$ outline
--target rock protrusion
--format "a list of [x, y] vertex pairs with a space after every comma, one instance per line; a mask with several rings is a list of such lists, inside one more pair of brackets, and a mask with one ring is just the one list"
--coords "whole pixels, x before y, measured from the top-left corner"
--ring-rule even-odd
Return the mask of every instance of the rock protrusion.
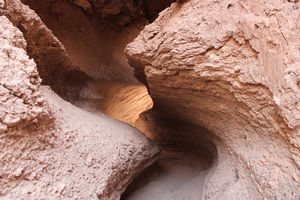
[[[203, 1], [191, 0], [180, 4], [175, 4], [161, 13], [158, 19], [146, 27], [134, 41], [127, 46], [126, 51], [130, 64], [135, 68], [137, 78], [147, 86], [154, 103], [154, 107], [157, 111], [174, 118], [178, 118], [204, 127], [211, 131], [224, 142], [227, 149], [238, 161], [240, 166], [246, 170], [246, 174], [238, 176], [247, 177], [247, 182], [258, 189], [256, 196], [271, 198], [297, 198], [295, 191], [299, 191], [299, 170], [300, 156], [299, 139], [300, 111], [298, 105], [300, 90], [297, 84], [300, 60], [299, 51], [300, 44], [298, 23], [299, 19], [299, 6], [288, 2], [268, 1], [268, 3], [259, 0], [255, 1]], [[208, 187], [206, 191], [206, 198], [218, 199], [216, 191], [221, 190], [222, 186], [215, 183], [215, 187]], [[243, 190], [231, 190], [237, 199]], [[234, 197], [224, 195], [228, 200]]]

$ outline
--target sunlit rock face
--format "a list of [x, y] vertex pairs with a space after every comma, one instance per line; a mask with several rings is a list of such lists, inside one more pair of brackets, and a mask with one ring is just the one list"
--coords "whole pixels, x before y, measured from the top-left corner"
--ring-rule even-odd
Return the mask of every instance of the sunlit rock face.
[[[231, 156], [227, 159], [237, 159], [239, 164], [245, 171], [240, 177], [248, 182], [253, 188], [253, 198], [299, 198], [299, 184], [300, 154], [299, 152], [300, 114], [299, 102], [300, 94], [300, 72], [299, 3], [285, 1], [281, 2], [275, 1], [206, 1], [189, 0], [182, 4], [175, 4], [161, 13], [158, 19], [146, 27], [134, 41], [127, 46], [126, 52], [130, 63], [135, 69], [135, 76], [147, 86], [153, 99], [156, 112], [202, 126], [214, 133], [225, 145]], [[204, 192], [207, 198], [217, 199], [218, 191], [226, 185], [226, 183], [206, 188]], [[237, 190], [233, 188], [229, 193], [236, 194], [246, 190], [246, 186]], [[240, 198], [230, 194], [223, 197], [229, 199]]]

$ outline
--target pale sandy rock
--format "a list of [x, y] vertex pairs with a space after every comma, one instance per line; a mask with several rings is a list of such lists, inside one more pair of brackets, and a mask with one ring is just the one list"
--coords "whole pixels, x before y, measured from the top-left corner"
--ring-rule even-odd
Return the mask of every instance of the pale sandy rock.
[[4, 9], [5, 7], [5, 1], [4, 0], [0, 0], [0, 9]]
[[[82, 110], [63, 100], [47, 86], [40, 86], [40, 79], [34, 62], [26, 53], [26, 43], [20, 30], [14, 27], [6, 17], [0, 16], [0, 40], [1, 44], [0, 51], [0, 70], [1, 74], [0, 99], [0, 123], [0, 158], [1, 162], [0, 173], [0, 199], [94, 199], [113, 200], [118, 199], [132, 178], [138, 173], [158, 158], [159, 148], [149, 140], [139, 131], [131, 126], [105, 116], [93, 114]], [[43, 117], [37, 121], [41, 115]]]
[[[135, 76], [147, 86], [154, 103], [154, 109], [141, 115], [135, 126], [164, 148], [176, 149], [180, 147], [188, 153], [199, 152], [198, 157], [206, 171], [199, 178], [202, 187], [189, 188], [195, 198], [210, 199], [300, 199], [300, 183], [300, 66], [300, 6], [298, 0], [278, 1], [249, 0], [201, 1], [197, 0], [179, 1], [163, 11], [155, 22], [147, 26], [133, 42], [127, 46], [126, 52], [130, 63], [135, 69]], [[92, 199], [117, 200], [129, 183], [140, 171], [158, 159], [159, 148], [133, 127], [99, 114], [84, 111], [63, 100], [47, 86], [40, 86], [41, 78], [62, 96], [69, 99], [84, 98], [101, 99], [99, 106], [107, 114], [134, 125], [140, 112], [151, 107], [152, 103], [143, 87], [117, 82], [103, 82], [98, 80], [135, 82], [123, 51], [126, 44], [134, 38], [148, 20], [155, 19], [156, 13], [172, 1], [100, 0], [45, 1], [27, 0], [0, 0], [0, 161], [0, 199]], [[85, 83], [97, 84], [91, 87]]]
[[[29, 6], [25, 5], [19, 0], [6, 0], [6, 8], [4, 13], [17, 28], [19, 26], [27, 42], [27, 52], [30, 57], [33, 58], [38, 67], [39, 74], [44, 84], [51, 85], [52, 89], [61, 95], [68, 93], [68, 87], [71, 83], [65, 81], [68, 76], [72, 76], [72, 74], [76, 74], [78, 76], [72, 78], [72, 80], [84, 82], [84, 81], [89, 80], [89, 76], [81, 70], [80, 72], [80, 67], [72, 60], [65, 47], [48, 27], [44, 23], [35, 11], [29, 8]], [[66, 95], [63, 97], [67, 98]]]
[[[63, 100], [47, 88], [43, 88], [42, 92], [46, 97], [53, 113], [54, 121], [47, 121], [29, 129], [22, 130], [23, 136], [17, 137], [1, 136], [0, 155], [2, 161], [4, 161], [0, 169], [0, 174], [2, 178], [0, 181], [0, 199], [108, 199], [114, 200], [118, 199], [129, 183], [134, 176], [157, 159], [159, 151], [158, 147], [145, 137], [141, 132], [130, 126], [113, 119], [84, 111]], [[10, 135], [19, 134], [17, 131], [9, 132]]]
[[[300, 123], [300, 115], [299, 102], [300, 94], [299, 81], [300, 49], [299, 28], [299, 3], [293, 3], [286, 1], [226, 1], [202, 1], [192, 0], [181, 4], [175, 4], [161, 13], [158, 19], [153, 23], [147, 26], [135, 40], [127, 46], [126, 52], [130, 63], [134, 67], [137, 78], [148, 86], [153, 99], [155, 109], [170, 116], [200, 125], [215, 133], [224, 143], [227, 149], [245, 171], [241, 177], [248, 177], [246, 181], [255, 186], [257, 199], [265, 198], [299, 198], [299, 183], [300, 155], [299, 151], [300, 137], [299, 133]], [[217, 182], [219, 174], [212, 179], [205, 180], [210, 184], [205, 190], [205, 198], [212, 199], [220, 199], [215, 191], [220, 191], [226, 186], [226, 182]], [[224, 199], [239, 199], [243, 188], [231, 189], [231, 196], [224, 195]]]
[[0, 33], [1, 31], [0, 40], [1, 45], [0, 50], [0, 106], [0, 112], [1, 132], [5, 131], [8, 127], [22, 126], [21, 127], [33, 122], [36, 123], [39, 118], [43, 117], [47, 117], [48, 113], [47, 109], [45, 107], [46, 103], [44, 98], [39, 91], [40, 83], [40, 79], [34, 61], [28, 57], [25, 50], [26, 46], [26, 42], [18, 29], [12, 26], [9, 20], [5, 17], [1, 15], [0, 20]]
[[[152, 195], [146, 194], [156, 183], [159, 189], [165, 185], [160, 182], [168, 182], [169, 187], [176, 183], [180, 185], [173, 189], [169, 189], [157, 195], [159, 199], [189, 199], [193, 200], [202, 199], [260, 199], [255, 185], [251, 181], [251, 174], [248, 174], [245, 166], [240, 164], [238, 159], [232, 156], [225, 144], [214, 134], [202, 127], [174, 118], [164, 117], [164, 113], [160, 113], [159, 110], [150, 110], [141, 114], [139, 119], [136, 122], [136, 127], [161, 146], [163, 150], [162, 157], [164, 156], [164, 150], [170, 151], [176, 154], [184, 153], [184, 157], [200, 163], [200, 166], [194, 166], [187, 170], [180, 171], [180, 174], [186, 174], [193, 173], [192, 177], [185, 179], [181, 178], [170, 180], [169, 174], [162, 172], [163, 176], [154, 183], [149, 181], [148, 188], [144, 188], [144, 193], [137, 192], [137, 198], [128, 198], [128, 200], [135, 199], [151, 199]], [[178, 164], [173, 164], [169, 163], [162, 166], [163, 171], [176, 171], [181, 169], [179, 160], [172, 158]], [[159, 175], [152, 174], [154, 178]], [[137, 188], [142, 184], [134, 186]], [[132, 186], [131, 184], [128, 189], [130, 190]], [[177, 166], [178, 170], [174, 170]], [[171, 196], [167, 198], [163, 196]]]

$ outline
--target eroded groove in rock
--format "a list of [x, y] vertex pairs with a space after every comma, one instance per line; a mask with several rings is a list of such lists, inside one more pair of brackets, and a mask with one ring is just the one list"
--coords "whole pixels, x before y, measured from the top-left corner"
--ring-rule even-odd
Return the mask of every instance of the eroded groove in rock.
[[[241, 165], [237, 159], [231, 155], [223, 141], [213, 133], [202, 127], [188, 123], [182, 120], [178, 121], [175, 115], [173, 117], [167, 116], [158, 110], [150, 110], [142, 114], [136, 123], [136, 127], [161, 146], [162, 150], [162, 155], [160, 159], [156, 164], [149, 168], [133, 181], [123, 195], [123, 199], [129, 200], [146, 199], [207, 199], [207, 190], [215, 189], [211, 197], [215, 199], [231, 198], [242, 199], [240, 198], [251, 199], [255, 199], [258, 192], [254, 186], [248, 182], [251, 174], [247, 174], [245, 166]], [[231, 190], [229, 194], [225, 191]]]
[[[84, 1], [74, 1], [75, 5], [68, 1], [55, 1], [51, 0], [45, 1], [38, 1], [22, 0], [23, 3], [30, 6], [29, 8], [20, 2], [10, 1], [8, 8], [7, 15], [10, 16], [17, 26], [21, 27], [29, 44], [28, 48], [28, 52], [37, 61], [41, 76], [45, 77], [44, 84], [48, 84], [64, 98], [72, 102], [79, 102], [82, 93], [87, 94], [91, 89], [91, 85], [106, 82], [102, 80], [113, 81], [97, 87], [104, 87], [106, 91], [110, 90], [115, 91], [121, 89], [116, 96], [112, 92], [105, 92], [106, 97], [101, 94], [103, 100], [100, 110], [106, 114], [115, 118], [129, 123], [133, 125], [141, 112], [151, 107], [151, 101], [148, 97], [147, 92], [141, 85], [137, 84], [131, 69], [128, 64], [123, 50], [128, 42], [132, 40], [142, 28], [147, 21], [143, 16], [143, 5], [141, 1], [139, 6], [134, 7], [132, 1], [124, 2], [117, 1], [108, 3], [95, 2], [89, 5], [89, 3]], [[128, 97], [124, 96], [129, 88], [133, 88]], [[123, 99], [118, 98], [124, 98], [128, 100], [130, 97], [134, 97], [128, 102], [122, 103]], [[133, 107], [133, 102], [139, 99], [139, 94], [141, 100]], [[129, 20], [125, 24], [121, 23], [124, 17]], [[126, 9], [128, 16], [121, 14]], [[99, 106], [95, 106], [94, 110], [99, 110]], [[22, 20], [26, 17], [30, 19]], [[92, 100], [92, 94], [89, 94]], [[38, 16], [33, 12], [37, 12]], [[32, 17], [29, 13], [33, 13]], [[138, 92], [135, 96], [134, 92]], [[83, 105], [79, 103], [76, 105]], [[116, 87], [117, 84], [121, 85]]]
[[230, 153], [238, 162], [239, 167], [245, 169], [244, 174], [240, 174], [254, 191], [246, 187], [222, 190], [227, 184], [224, 178], [216, 182], [207, 179], [204, 198], [218, 199], [221, 195], [225, 199], [239, 199], [243, 193], [245, 199], [260, 198], [298, 198], [299, 184], [298, 180], [300, 155], [299, 148], [299, 110], [297, 102], [300, 96], [300, 90], [297, 84], [299, 77], [299, 47], [300, 41], [298, 37], [299, 33], [297, 22], [299, 18], [299, 4], [286, 2], [238, 1], [203, 1], [191, 0], [181, 5], [175, 4], [161, 13], [159, 18], [153, 23], [147, 26], [135, 40], [126, 49], [129, 61], [135, 69], [138, 79], [143, 81], [149, 89], [156, 111], [180, 119], [205, 127], [217, 135]]
[[87, 110], [94, 112], [103, 113], [111, 117], [135, 126], [135, 123], [141, 113], [152, 108], [153, 103], [151, 98], [148, 93], [147, 89], [142, 85], [138, 83], [131, 83], [111, 81], [99, 81], [95, 82], [91, 82], [80, 92], [79, 97], [74, 103], [78, 106]]
[[70, 101], [74, 101], [78, 96], [79, 91], [82, 90], [86, 82], [92, 79], [99, 80], [109, 80], [127, 82], [136, 82], [132, 70], [129, 66], [123, 50], [128, 43], [133, 40], [138, 33], [147, 22], [144, 13], [145, 9], [154, 13], [162, 9], [170, 3], [158, 3], [156, 7], [149, 7], [149, 3], [145, 4], [141, 1], [131, 1], [133, 0], [122, 1], [116, 0], [107, 2], [99, 1], [70, 1], [66, 0], [60, 1], [49, 0], [45, 1], [36, 1], [26, 0], [20, 1], [8, 0], [6, 4], [5, 13], [10, 19], [23, 33], [28, 44], [27, 49], [28, 54], [34, 59], [38, 66], [38, 70], [42, 78], [44, 84], [49, 85], [64, 98]]
[[[103, 80], [117, 80], [134, 82], [135, 80], [127, 63], [123, 50], [128, 42], [132, 40], [145, 23], [145, 19], [142, 18], [128, 27], [119, 28], [107, 23], [102, 23], [101, 18], [97, 16], [88, 15], [79, 8], [68, 1], [22, 1], [31, 7], [25, 6], [21, 1], [7, 0], [5, 13], [10, 19], [23, 33], [28, 44], [27, 49], [28, 54], [34, 59], [38, 66], [38, 70], [42, 78], [44, 84], [50, 85], [58, 93], [67, 100], [72, 101], [78, 97], [78, 93], [84, 87], [86, 82], [92, 79]], [[138, 18], [135, 15], [134, 19]]]
[[[123, 50], [126, 44], [134, 37], [144, 24], [145, 18], [133, 23], [138, 15], [123, 24], [132, 23], [130, 26], [121, 28], [111, 24], [101, 24], [96, 17], [86, 14], [78, 7], [66, 1], [24, 1], [30, 8], [20, 1], [9, 0], [4, 3], [0, 1], [0, 15], [5, 14], [9, 19], [1, 16], [1, 32], [0, 37], [2, 41], [0, 70], [2, 74], [0, 81], [1, 94], [0, 103], [2, 112], [0, 116], [1, 163], [0, 174], [0, 196], [9, 199], [21, 198], [28, 199], [50, 198], [61, 199], [118, 199], [132, 179], [145, 168], [157, 160], [160, 152], [159, 147], [145, 137], [142, 133], [130, 126], [102, 115], [86, 112], [62, 100], [47, 87], [40, 87], [40, 74], [43, 79], [43, 84], [48, 84], [61, 96], [73, 102], [79, 99], [89, 84], [97, 83], [101, 80], [121, 80], [136, 83], [126, 83], [110, 82], [116, 87], [109, 90], [107, 84], [95, 85], [100, 89], [99, 94], [105, 97], [100, 107], [104, 109], [106, 113], [134, 125], [139, 113], [151, 107], [152, 102], [145, 88], [136, 82], [128, 66]], [[113, 19], [106, 22], [113, 22], [124, 23]], [[34, 60], [37, 64], [39, 75], [37, 72]], [[119, 114], [119, 109], [126, 109]], [[124, 101], [119, 99], [125, 96]], [[114, 100], [120, 101], [117, 105]], [[112, 16], [108, 15], [107, 20]]]

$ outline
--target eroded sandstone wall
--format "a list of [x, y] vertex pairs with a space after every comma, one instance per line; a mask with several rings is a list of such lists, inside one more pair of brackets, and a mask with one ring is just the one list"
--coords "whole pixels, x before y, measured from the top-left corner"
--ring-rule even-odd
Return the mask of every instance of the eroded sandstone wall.
[[1, 162], [0, 173], [0, 199], [104, 199], [112, 200], [119, 199], [121, 194], [134, 176], [158, 158], [159, 148], [136, 129], [119, 121], [104, 116], [91, 113], [80, 109], [62, 99], [47, 86], [40, 86], [41, 80], [39, 76], [35, 62], [27, 54], [26, 42], [21, 31], [12, 24], [6, 16], [0, 16], [0, 102], [0, 158]]
[[[161, 13], [158, 19], [146, 27], [134, 41], [127, 46], [126, 52], [130, 63], [135, 69], [135, 74], [139, 80], [148, 86], [150, 94], [154, 101], [154, 109], [173, 118], [178, 118], [207, 128], [220, 138], [230, 153], [246, 171], [241, 177], [248, 178], [248, 182], [255, 185], [257, 192], [255, 198], [260, 199], [266, 197], [271, 199], [280, 198], [295, 199], [299, 198], [300, 140], [300, 111], [299, 107], [300, 89], [299, 85], [300, 75], [300, 53], [299, 3], [284, 1], [216, 1], [203, 1], [191, 0], [181, 4], [175, 4]], [[217, 199], [217, 194], [227, 185], [217, 185], [213, 183], [205, 190], [205, 198]], [[228, 194], [223, 198], [236, 199], [240, 197]]]
[[127, 62], [126, 57], [123, 51], [128, 42], [132, 41], [145, 24], [146, 20], [143, 16], [143, 9], [138, 6], [134, 8], [132, 3], [119, 3], [103, 4], [99, 1], [93, 3], [93, 12], [90, 13], [78, 6], [78, 1], [74, 2], [75, 4], [68, 0], [58, 1], [49, 0], [45, 1], [17, 0], [7, 0], [5, 4], [4, 14], [22, 31], [27, 42], [27, 52], [32, 59], [33, 57], [37, 64], [39, 73], [44, 84], [50, 85], [59, 95], [70, 101], [78, 98], [79, 91], [84, 89], [86, 83], [92, 80], [110, 80], [128, 82], [136, 82], [132, 71]]
[[10, 20], [13, 24], [21, 30], [27, 43], [26, 50], [31, 59], [33, 58], [38, 67], [38, 71], [43, 83], [49, 85], [58, 93], [68, 99], [76, 95], [72, 94], [70, 87], [71, 86], [76, 90], [75, 88], [87, 81], [92, 79], [83, 71], [81, 69], [79, 65], [73, 61], [70, 55], [65, 47], [52, 31], [48, 28], [34, 10], [25, 5], [19, 0], [7, 0], [5, 3], [5, 8], [3, 12]]

